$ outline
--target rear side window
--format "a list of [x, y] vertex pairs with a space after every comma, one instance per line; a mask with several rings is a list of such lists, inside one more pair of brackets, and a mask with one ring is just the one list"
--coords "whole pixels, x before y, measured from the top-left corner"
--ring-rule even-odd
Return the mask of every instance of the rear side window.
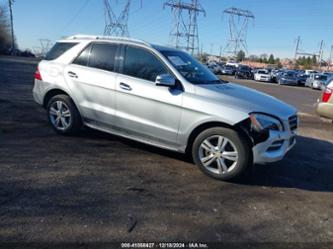
[[91, 44], [85, 48], [81, 53], [73, 62], [73, 64], [81, 65], [82, 66], [86, 66], [88, 65], [88, 61], [90, 53], [92, 46]]
[[52, 60], [56, 59], [66, 52], [67, 51], [79, 43], [67, 42], [57, 42], [46, 55], [44, 59], [45, 60]]
[[113, 72], [115, 71], [115, 58], [118, 46], [117, 44], [113, 44], [105, 43], [106, 44], [100, 43], [96, 43], [95, 45], [94, 43], [90, 54], [88, 65], [90, 67], [96, 68]]
[[123, 70], [123, 74], [155, 82], [157, 76], [161, 74], [167, 74], [168, 71], [162, 62], [158, 59], [151, 53], [143, 49], [135, 47], [128, 46], [126, 50], [125, 61]]

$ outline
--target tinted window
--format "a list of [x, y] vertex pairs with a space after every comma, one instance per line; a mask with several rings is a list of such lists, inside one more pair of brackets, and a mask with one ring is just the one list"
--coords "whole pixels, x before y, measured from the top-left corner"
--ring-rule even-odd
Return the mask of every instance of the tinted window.
[[46, 55], [44, 59], [47, 60], [53, 60], [59, 57], [64, 53], [76, 45], [77, 45], [77, 43], [73, 43], [69, 42], [64, 43], [64, 42], [62, 43], [58, 42], [60, 43], [56, 43]]
[[90, 56], [88, 66], [104, 70], [111, 71], [115, 71], [115, 56], [117, 51], [118, 45], [116, 44], [110, 44], [104, 43], [106, 44], [100, 43], [101, 44], [95, 43], [97, 44], [93, 44], [93, 45]]
[[89, 46], [84, 49], [81, 53], [73, 62], [73, 64], [81, 65], [83, 66], [87, 66], [88, 64], [89, 55], [91, 50], [92, 45], [90, 44]]
[[165, 67], [160, 60], [159, 60], [151, 53], [143, 49], [129, 46], [126, 48], [126, 52], [125, 59], [123, 73], [127, 75], [147, 80], [155, 82], [157, 75], [169, 73]]

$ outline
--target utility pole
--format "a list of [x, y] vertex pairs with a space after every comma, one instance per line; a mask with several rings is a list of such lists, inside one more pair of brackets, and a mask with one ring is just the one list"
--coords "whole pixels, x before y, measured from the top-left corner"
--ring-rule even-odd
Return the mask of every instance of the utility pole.
[[254, 21], [255, 17], [249, 10], [245, 10], [233, 7], [232, 7], [223, 11], [223, 13], [229, 15], [228, 23], [229, 29], [229, 35], [230, 35], [228, 43], [226, 47], [226, 51], [236, 56], [239, 51], [244, 49], [247, 54], [247, 41], [246, 43], [247, 35], [248, 25], [251, 20]]
[[14, 2], [14, 0], [8, 0], [8, 2], [10, 13], [11, 29], [11, 54], [14, 54], [15, 52], [15, 40], [14, 35], [13, 20], [12, 5]]
[[327, 70], [330, 71], [330, 66], [332, 62], [332, 58], [333, 48], [333, 44], [331, 47], [329, 59], [328, 64]]
[[318, 54], [319, 66], [321, 69], [323, 55], [323, 51], [324, 41], [322, 40], [320, 44], [320, 48]]
[[300, 41], [300, 36], [298, 36], [296, 43], [295, 53], [294, 58], [295, 62], [296, 62], [299, 49]]
[[174, 15], [173, 26], [170, 32], [169, 37], [169, 43], [173, 46], [177, 48], [186, 50], [193, 55], [195, 54], [199, 54], [199, 38], [197, 18], [200, 13], [206, 14], [205, 10], [203, 9], [198, 0], [191, 0], [190, 3], [179, 0], [169, 0], [164, 3], [164, 7], [170, 7]]
[[106, 36], [112, 36], [129, 37], [128, 24], [129, 13], [131, 2], [131, 0], [127, 0], [127, 1], [123, 10], [120, 14], [118, 18], [116, 15], [111, 6], [112, 6], [112, 0], [103, 0], [104, 6], [105, 21], [104, 34]]
[[210, 55], [214, 55], [213, 54], [214, 43], [211, 43], [210, 46]]

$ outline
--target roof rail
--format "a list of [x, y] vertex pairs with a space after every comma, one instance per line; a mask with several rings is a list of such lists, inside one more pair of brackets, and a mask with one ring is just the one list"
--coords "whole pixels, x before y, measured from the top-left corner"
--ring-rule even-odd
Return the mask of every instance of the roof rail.
[[69, 40], [69, 39], [73, 40], [77, 39], [86, 40], [105, 40], [122, 41], [127, 41], [137, 43], [139, 43], [147, 46], [151, 46], [152, 45], [142, 40], [125, 37], [106, 36], [99, 36], [89, 35], [85, 35], [77, 34], [79, 35], [75, 35], [67, 37], [65, 38]]

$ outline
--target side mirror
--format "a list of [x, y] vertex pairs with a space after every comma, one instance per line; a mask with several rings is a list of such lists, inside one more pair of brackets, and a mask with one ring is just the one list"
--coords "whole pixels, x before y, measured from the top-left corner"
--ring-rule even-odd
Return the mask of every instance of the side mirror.
[[176, 83], [176, 80], [172, 75], [168, 74], [162, 74], [157, 76], [155, 82], [156, 86], [157, 86], [174, 87]]

